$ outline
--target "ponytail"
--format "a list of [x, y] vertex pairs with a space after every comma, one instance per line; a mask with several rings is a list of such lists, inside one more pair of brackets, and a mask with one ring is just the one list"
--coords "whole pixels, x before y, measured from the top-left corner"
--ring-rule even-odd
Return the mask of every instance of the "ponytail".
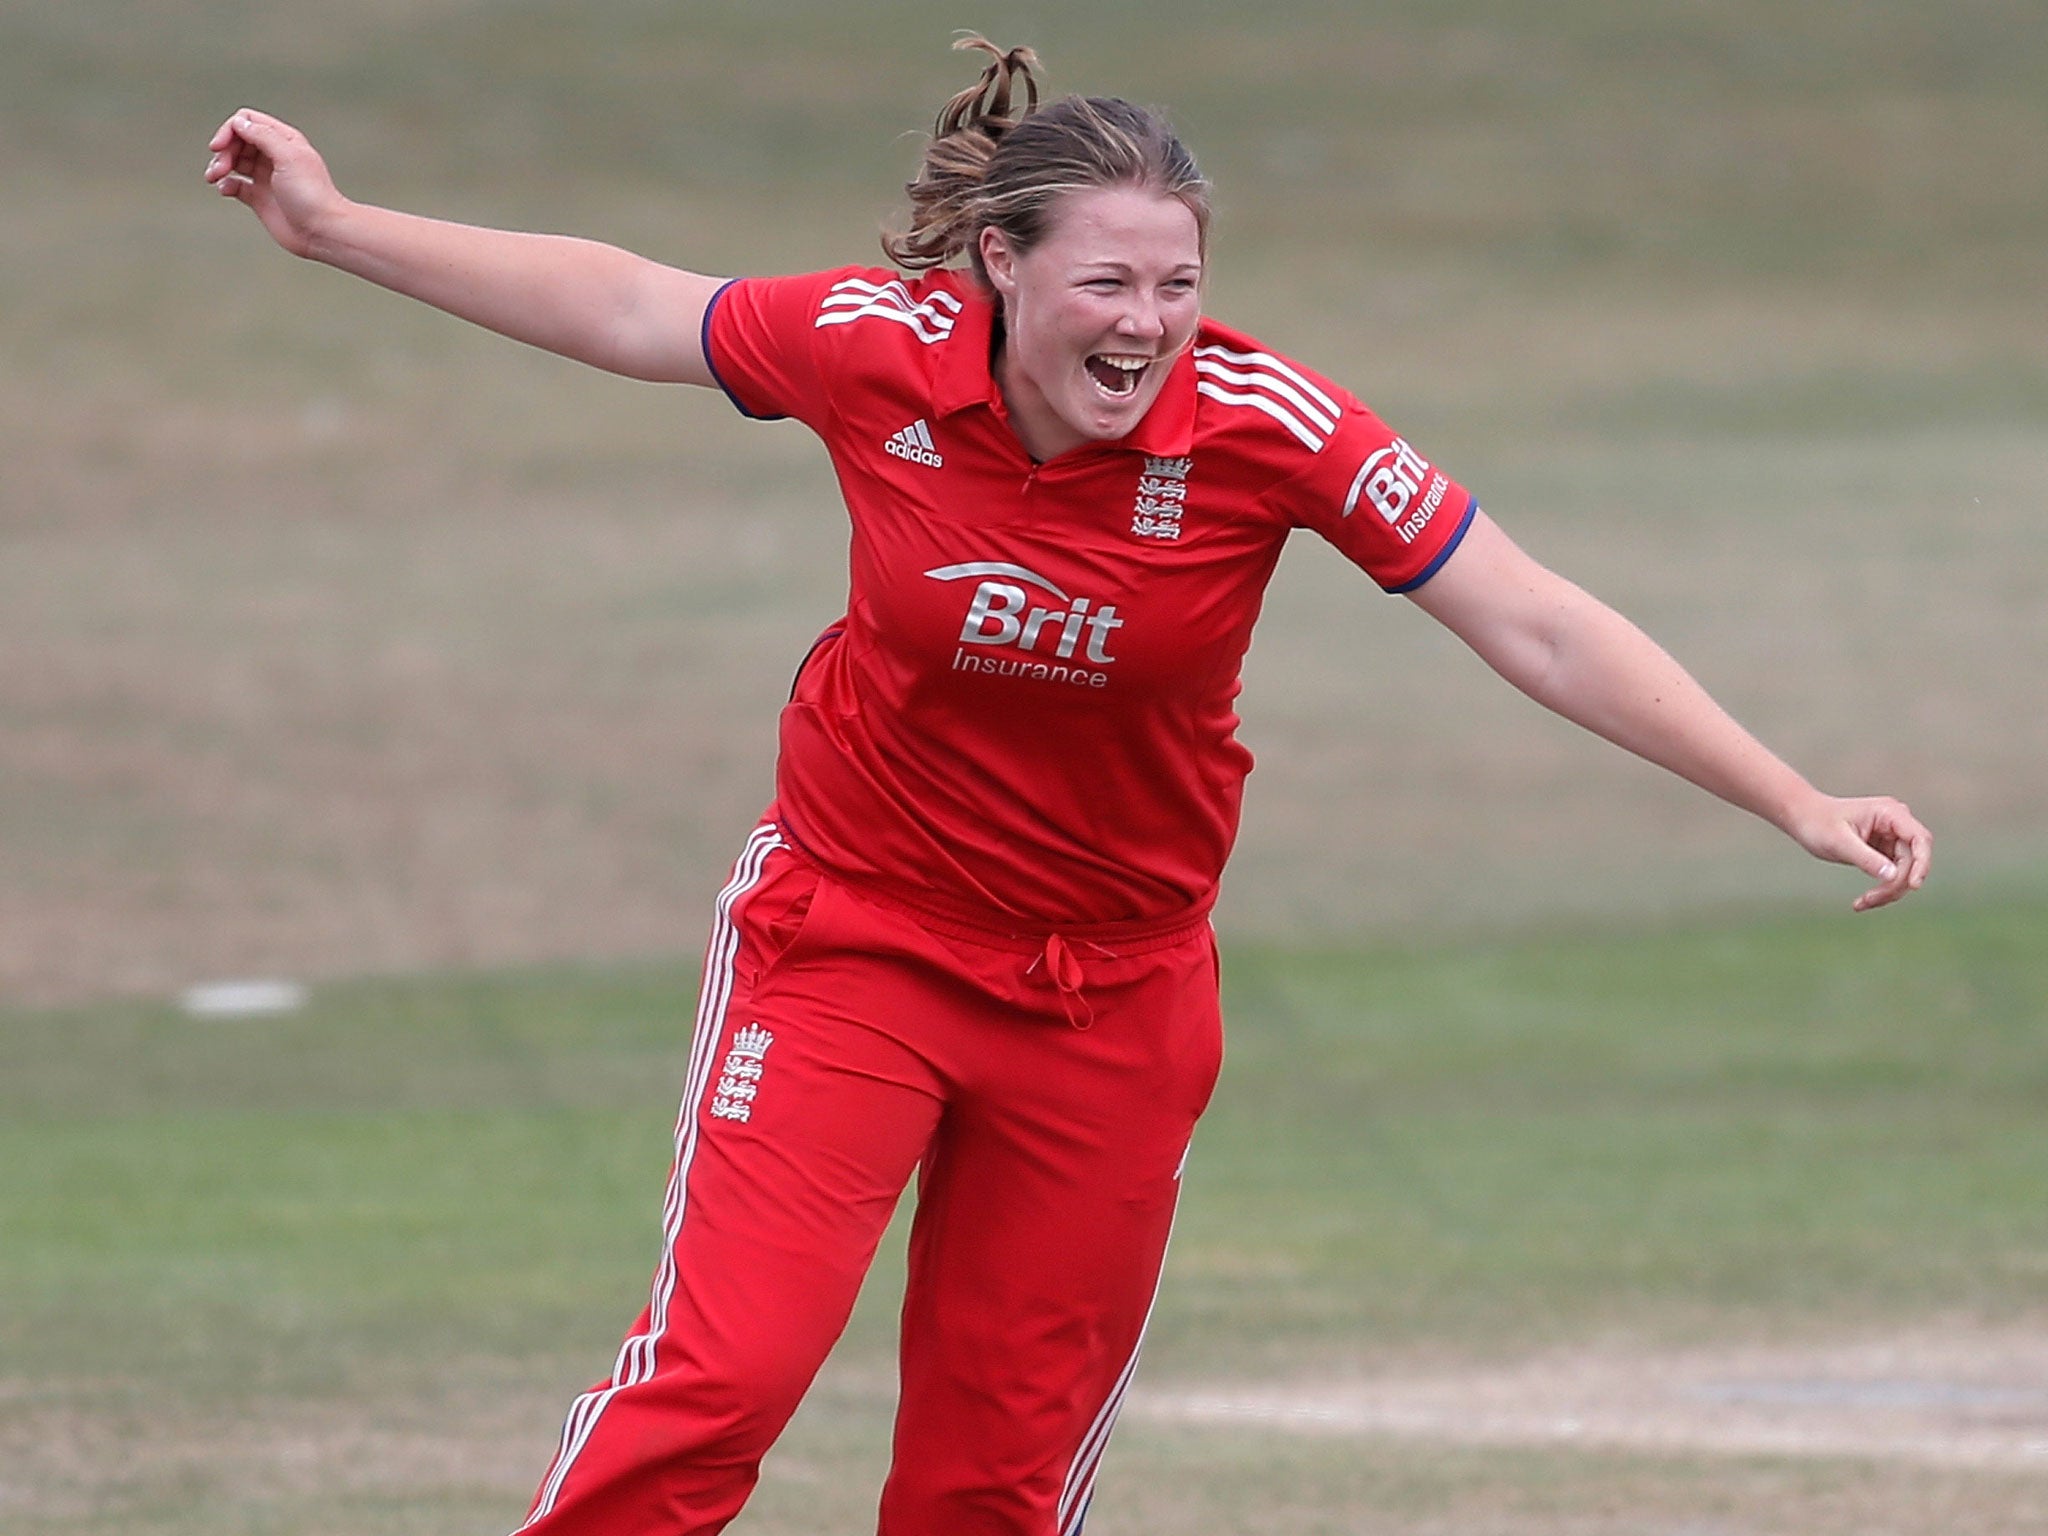
[[[1028, 46], [1004, 51], [980, 36], [969, 34], [955, 41], [955, 51], [981, 51], [991, 58], [975, 84], [953, 96], [940, 111], [917, 177], [906, 186], [911, 208], [910, 228], [901, 235], [883, 235], [883, 250], [901, 269], [913, 271], [942, 266], [975, 241], [980, 227], [979, 200], [1000, 138], [1039, 106], [1038, 57]], [[1025, 103], [1021, 112], [1012, 115], [1017, 83], [1024, 87]]]
[[976, 34], [957, 40], [955, 49], [983, 52], [990, 60], [974, 85], [952, 97], [940, 111], [916, 178], [907, 184], [911, 227], [901, 234], [883, 234], [882, 249], [901, 270], [917, 271], [946, 266], [963, 253], [986, 285], [979, 237], [984, 227], [999, 229], [1020, 255], [1038, 243], [1050, 228], [1053, 205], [1065, 192], [1130, 185], [1177, 198], [1192, 211], [1204, 243], [1210, 215], [1209, 189], [1191, 156], [1159, 114], [1115, 98], [1067, 97], [1040, 111], [1037, 54], [1023, 46], [1006, 52]]

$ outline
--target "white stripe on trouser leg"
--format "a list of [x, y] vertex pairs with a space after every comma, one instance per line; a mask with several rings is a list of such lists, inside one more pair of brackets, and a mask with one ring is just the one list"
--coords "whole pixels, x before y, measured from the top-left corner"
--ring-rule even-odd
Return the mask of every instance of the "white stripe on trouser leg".
[[664, 1199], [662, 1251], [652, 1289], [647, 1330], [628, 1337], [620, 1347], [609, 1386], [582, 1394], [571, 1407], [558, 1450], [527, 1526], [551, 1512], [570, 1469], [586, 1445], [606, 1405], [617, 1392], [650, 1379], [655, 1371], [657, 1342], [664, 1331], [676, 1281], [675, 1254], [687, 1198], [686, 1179], [697, 1141], [697, 1107], [708, 1083], [732, 993], [739, 934], [732, 913], [740, 898], [759, 882], [770, 854], [784, 845], [774, 824], [764, 824], [752, 834], [727, 885], [718, 895], [701, 987], [685, 1088], [675, 1128], [675, 1164]]
[[[1164, 1274], [1166, 1247], [1171, 1245], [1172, 1226], [1170, 1222], [1166, 1245], [1162, 1247], [1159, 1271], [1145, 1317], [1130, 1356], [1106, 1400], [1083, 1439], [1063, 1488], [1057, 1512], [1057, 1528], [1061, 1536], [1077, 1536], [1087, 1511], [1095, 1475], [1139, 1361], [1146, 1332], [1156, 1306]], [[1184, 1169], [1187, 1157], [1184, 1151], [1180, 1167]]]

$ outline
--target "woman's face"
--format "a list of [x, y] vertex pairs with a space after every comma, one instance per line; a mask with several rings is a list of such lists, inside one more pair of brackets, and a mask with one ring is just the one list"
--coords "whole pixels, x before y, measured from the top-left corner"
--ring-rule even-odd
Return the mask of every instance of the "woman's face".
[[1031, 454], [1040, 461], [1089, 441], [1113, 441], [1132, 431], [1158, 397], [1173, 361], [1192, 341], [1200, 315], [1201, 235], [1193, 212], [1177, 198], [1148, 189], [1125, 186], [1070, 192], [1056, 206], [1047, 237], [1021, 255], [999, 231], [985, 228], [980, 239], [984, 266], [1003, 306], [1006, 335], [996, 374], [1014, 426]]

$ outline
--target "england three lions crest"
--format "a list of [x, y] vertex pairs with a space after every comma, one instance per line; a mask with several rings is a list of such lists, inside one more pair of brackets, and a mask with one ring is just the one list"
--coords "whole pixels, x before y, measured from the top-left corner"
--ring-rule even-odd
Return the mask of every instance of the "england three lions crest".
[[710, 1113], [713, 1118], [745, 1122], [750, 1120], [764, 1070], [765, 1056], [775, 1036], [755, 1022], [735, 1034], [714, 1092]]
[[1137, 488], [1131, 532], [1136, 537], [1172, 541], [1180, 539], [1187, 492], [1187, 481], [1192, 468], [1192, 457], [1148, 457]]

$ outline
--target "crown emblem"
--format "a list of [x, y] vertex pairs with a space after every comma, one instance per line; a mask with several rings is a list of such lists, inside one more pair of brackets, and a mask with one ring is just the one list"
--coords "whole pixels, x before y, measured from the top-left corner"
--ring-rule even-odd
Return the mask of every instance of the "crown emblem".
[[742, 1058], [760, 1061], [774, 1041], [773, 1033], [763, 1030], [756, 1021], [735, 1034], [729, 1053], [729, 1058]]

